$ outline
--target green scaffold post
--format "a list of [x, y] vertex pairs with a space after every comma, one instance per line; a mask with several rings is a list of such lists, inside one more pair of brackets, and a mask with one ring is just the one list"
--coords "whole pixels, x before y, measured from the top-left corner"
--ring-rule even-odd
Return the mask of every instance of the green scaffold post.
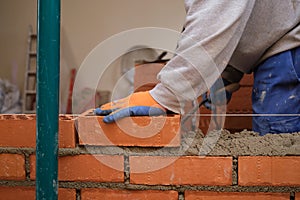
[[48, 199], [55, 200], [58, 198], [58, 133], [59, 107], [59, 90], [60, 68], [60, 0], [38, 0], [37, 21], [37, 97], [36, 112], [37, 116], [36, 143], [36, 200]]

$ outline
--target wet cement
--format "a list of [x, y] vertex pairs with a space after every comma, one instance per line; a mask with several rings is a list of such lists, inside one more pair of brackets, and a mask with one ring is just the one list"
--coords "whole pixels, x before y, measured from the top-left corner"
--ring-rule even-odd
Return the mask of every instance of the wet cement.
[[296, 133], [286, 134], [268, 134], [264, 136], [259, 136], [259, 134], [252, 131], [245, 130], [241, 132], [231, 133], [227, 130], [223, 130], [218, 132], [217, 131], [209, 133], [205, 137], [201, 131], [197, 131], [196, 133], [186, 134], [182, 137], [182, 142], [181, 147], [183, 151], [184, 149], [186, 155], [200, 155], [223, 156], [247, 156], [245, 155], [254, 156], [279, 156], [300, 155], [300, 132]]

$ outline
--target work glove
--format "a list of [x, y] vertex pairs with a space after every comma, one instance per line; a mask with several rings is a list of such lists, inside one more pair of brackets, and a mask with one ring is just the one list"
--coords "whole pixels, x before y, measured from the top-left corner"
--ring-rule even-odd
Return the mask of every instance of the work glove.
[[232, 95], [232, 93], [238, 90], [240, 86], [238, 83], [232, 83], [222, 78], [219, 78], [213, 85], [208, 92], [204, 93], [202, 96], [202, 98], [204, 102], [204, 106], [212, 111], [214, 106], [223, 105], [228, 104], [231, 99]]
[[212, 86], [209, 91], [203, 94], [202, 97], [202, 101], [205, 107], [211, 110], [214, 110], [216, 106], [224, 105], [229, 103], [231, 99], [232, 95], [233, 92], [237, 91], [240, 87], [239, 83], [243, 76], [243, 73], [237, 70], [230, 66], [227, 66], [223, 73], [221, 75], [217, 80]]
[[103, 122], [108, 123], [112, 123], [123, 118], [131, 116], [155, 116], [162, 115], [166, 114], [166, 110], [156, 102], [150, 94], [149, 91], [145, 91], [147, 92], [140, 92], [134, 93], [125, 98], [112, 102], [105, 104], [99, 108], [94, 109], [94, 113], [97, 115], [106, 116], [103, 118]]

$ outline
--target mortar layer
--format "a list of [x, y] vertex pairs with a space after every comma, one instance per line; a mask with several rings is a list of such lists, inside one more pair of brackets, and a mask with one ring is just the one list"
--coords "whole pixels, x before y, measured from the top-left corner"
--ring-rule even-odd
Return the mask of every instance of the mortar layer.
[[182, 134], [181, 143], [181, 147], [165, 147], [161, 148], [153, 147], [117, 147], [81, 146], [81, 148], [60, 150], [60, 155], [81, 154], [91, 153], [92, 154], [99, 153], [103, 154], [124, 155], [162, 156], [178, 156], [191, 155], [195, 156], [199, 155], [206, 156], [235, 156], [233, 157], [242, 156], [285, 156], [300, 155], [300, 133], [268, 134], [264, 136], [260, 136], [254, 132], [245, 130], [241, 132], [230, 133], [230, 132], [226, 130], [211, 132], [205, 136], [199, 129], [199, 131]]
[[300, 155], [300, 132], [288, 134], [289, 133], [281, 134], [268, 134], [264, 136], [260, 136], [256, 133], [252, 131], [245, 130], [241, 132], [231, 133], [227, 130], [223, 130], [218, 132], [219, 131], [212, 132], [205, 136], [199, 131], [192, 133], [183, 135], [182, 140], [181, 146], [182, 150], [186, 149], [184, 154], [189, 155], [200, 155], [223, 156], [247, 156], [245, 155], [254, 156], [281, 156], [296, 155]]

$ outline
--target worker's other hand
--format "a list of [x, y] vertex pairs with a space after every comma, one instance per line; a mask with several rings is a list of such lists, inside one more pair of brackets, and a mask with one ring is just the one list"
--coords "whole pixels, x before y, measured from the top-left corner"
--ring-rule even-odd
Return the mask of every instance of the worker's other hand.
[[140, 92], [134, 93], [125, 98], [105, 104], [99, 108], [96, 108], [94, 111], [95, 114], [105, 116], [102, 120], [106, 123], [111, 123], [123, 118], [131, 116], [154, 116], [163, 115], [166, 113], [166, 109], [165, 109], [154, 100], [148, 91], [145, 92]]
[[212, 110], [217, 106], [228, 104], [231, 99], [232, 95], [233, 92], [237, 91], [240, 87], [239, 83], [234, 83], [230, 82], [223, 78], [218, 78], [217, 80], [210, 89], [210, 90], [202, 95], [203, 102], [205, 102], [204, 105], [207, 108], [211, 110]]

